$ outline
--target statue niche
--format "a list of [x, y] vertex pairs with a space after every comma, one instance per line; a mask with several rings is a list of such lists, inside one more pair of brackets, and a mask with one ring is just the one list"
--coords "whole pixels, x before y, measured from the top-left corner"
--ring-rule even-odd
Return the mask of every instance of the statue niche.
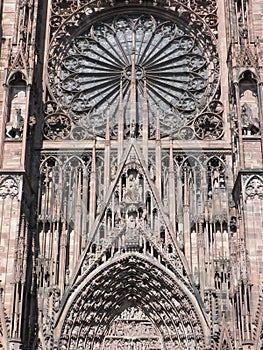
[[258, 104], [258, 100], [257, 83], [252, 77], [250, 72], [245, 72], [243, 79], [241, 79], [239, 84], [240, 92], [240, 102], [241, 114], [242, 132], [243, 136], [260, 135], [260, 125]]
[[6, 139], [12, 139], [18, 140], [21, 138], [22, 134], [25, 115], [26, 109], [26, 83], [21, 73], [16, 73], [12, 78], [9, 85], [8, 102], [7, 118], [6, 129]]
[[126, 169], [128, 170], [123, 174], [121, 182], [122, 183], [122, 187], [121, 206], [123, 210], [122, 221], [122, 225], [125, 226], [126, 235], [125, 241], [126, 245], [130, 246], [138, 245], [138, 230], [141, 225], [141, 221], [143, 220], [143, 190], [144, 184], [143, 177], [135, 167]]
[[134, 170], [130, 170], [127, 174], [123, 179], [122, 191], [123, 195], [123, 201], [126, 203], [138, 203], [142, 201], [142, 179], [139, 179], [139, 175], [138, 171]]

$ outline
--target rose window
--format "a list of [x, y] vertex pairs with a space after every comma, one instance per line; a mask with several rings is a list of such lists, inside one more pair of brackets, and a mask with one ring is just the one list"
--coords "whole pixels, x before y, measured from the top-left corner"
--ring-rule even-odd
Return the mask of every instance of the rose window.
[[[120, 17], [114, 17], [94, 25], [73, 39], [67, 52], [61, 60], [59, 69], [53, 71], [50, 75], [50, 84], [53, 97], [61, 108], [62, 112], [71, 118], [70, 128], [77, 128], [78, 132], [72, 133], [73, 137], [80, 134], [82, 138], [89, 134], [104, 136], [107, 117], [109, 114], [112, 134], [117, 132], [118, 120], [121, 114], [128, 135], [129, 126], [134, 122], [139, 138], [143, 120], [143, 114], [147, 114], [149, 129], [149, 137], [154, 136], [157, 115], [159, 119], [162, 136], [172, 133], [181, 131], [185, 133], [186, 128], [194, 124], [194, 119], [203, 112], [217, 90], [217, 58], [207, 52], [194, 35], [177, 23], [148, 15], [131, 15]], [[50, 131], [48, 138], [55, 139]], [[52, 59], [48, 72], [52, 70]], [[54, 110], [53, 115], [60, 114]]]

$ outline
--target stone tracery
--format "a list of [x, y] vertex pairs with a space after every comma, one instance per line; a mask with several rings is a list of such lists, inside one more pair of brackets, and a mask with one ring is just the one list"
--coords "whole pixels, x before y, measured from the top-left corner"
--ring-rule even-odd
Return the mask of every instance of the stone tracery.
[[4, 0], [0, 12], [2, 19], [1, 61], [4, 84], [1, 90], [1, 156], [0, 201], [2, 206], [0, 222], [1, 260], [0, 293], [4, 295], [0, 308], [0, 347], [14, 349], [72, 350], [79, 349], [144, 350], [155, 347], [159, 350], [172, 350], [258, 348], [262, 345], [262, 297], [260, 293], [262, 278], [262, 242], [260, 232], [263, 192], [262, 167], [262, 55], [260, 15], [261, 1], [241, 0], [16, 0]]
[[[93, 236], [83, 235], [80, 242], [78, 236], [80, 228], [86, 230], [85, 213], [86, 209], [83, 205], [83, 200], [87, 203], [83, 190], [92, 179], [91, 158], [89, 154], [71, 156], [66, 153], [55, 154], [51, 156], [43, 156], [41, 190], [43, 194], [40, 208], [39, 223], [41, 241], [47, 245], [41, 248], [41, 252], [50, 251], [49, 244], [51, 237], [59, 237], [59, 256], [68, 256], [59, 266], [60, 282], [60, 290], [56, 291], [53, 298], [54, 309], [65, 307], [59, 303], [59, 294], [68, 288], [80, 290], [80, 286], [97, 271], [101, 270], [98, 276], [105, 279], [102, 283], [105, 292], [99, 288], [99, 279], [91, 283], [94, 287], [92, 293], [85, 286], [81, 291], [82, 296], [76, 304], [72, 305], [75, 315], [67, 317], [68, 331], [64, 331], [61, 341], [61, 350], [80, 345], [85, 349], [92, 346], [96, 349], [106, 338], [109, 345], [110, 341], [107, 337], [108, 327], [121, 312], [120, 308], [128, 305], [141, 308], [153, 324], [158, 328], [164, 343], [164, 349], [172, 349], [176, 346], [180, 349], [195, 347], [198, 336], [185, 336], [184, 333], [194, 334], [187, 324], [181, 327], [179, 321], [170, 321], [169, 316], [175, 306], [177, 310], [189, 302], [181, 288], [185, 288], [194, 295], [194, 290], [178, 251], [172, 238], [153, 186], [156, 180], [150, 164], [148, 171], [143, 168], [135, 147], [131, 147], [122, 169], [112, 170], [111, 179], [115, 183], [109, 198], [103, 205], [104, 195], [100, 185], [102, 181], [104, 164], [99, 152], [96, 160], [97, 176], [97, 223]], [[191, 228], [192, 244], [196, 244], [194, 240], [200, 222], [204, 225], [202, 215], [203, 210], [200, 200], [205, 194], [198, 192], [203, 179], [204, 166], [207, 170], [207, 185], [210, 192], [206, 194], [210, 204], [216, 205], [225, 195], [225, 173], [223, 157], [191, 156], [185, 157], [177, 155], [174, 159], [177, 171], [181, 174], [181, 183], [176, 184], [179, 191], [181, 184], [184, 188], [181, 206], [189, 206], [191, 215], [189, 220], [197, 222]], [[42, 271], [39, 277], [43, 287], [58, 275], [58, 270], [52, 278], [48, 261], [50, 257], [46, 255], [39, 259]], [[77, 251], [85, 249], [85, 257], [72, 285], [72, 269], [75, 263], [67, 253], [76, 249], [78, 243]], [[178, 221], [177, 242], [181, 249], [185, 250], [182, 234], [182, 222]], [[166, 271], [167, 277], [156, 268], [150, 277], [147, 271], [154, 270], [150, 265], [157, 261]], [[107, 267], [113, 262], [122, 261], [130, 258], [128, 266], [118, 263], [111, 272]], [[200, 285], [199, 277], [195, 270], [198, 266], [198, 262], [193, 260], [193, 268], [196, 286]], [[178, 339], [166, 337], [166, 329], [177, 330]], [[218, 222], [209, 234], [215, 238], [215, 227], [218, 231]], [[44, 316], [46, 328], [49, 324], [50, 315]], [[130, 300], [125, 301], [126, 291], [131, 293]], [[182, 335], [176, 328], [187, 327]], [[181, 207], [179, 201], [177, 211], [179, 220]], [[149, 259], [149, 264], [143, 262], [143, 255]], [[96, 325], [91, 330], [88, 326], [94, 321]], [[214, 238], [211, 238], [211, 249], [214, 249]], [[109, 316], [111, 311], [116, 309], [116, 314]], [[174, 279], [178, 285], [178, 291], [174, 286]], [[175, 320], [180, 319], [181, 315], [175, 315]], [[81, 200], [82, 206], [78, 207], [78, 200]], [[70, 346], [67, 333], [72, 342]], [[110, 274], [113, 280], [107, 280]], [[170, 302], [174, 292], [174, 301]], [[78, 191], [71, 192], [74, 187]], [[210, 230], [210, 223], [206, 229]], [[125, 339], [118, 339], [125, 343]], [[166, 189], [167, 195], [170, 189]], [[104, 339], [100, 338], [103, 333]], [[71, 325], [71, 320], [75, 320]]]
[[[142, 115], [138, 110], [145, 110], [149, 124], [148, 137], [153, 138], [156, 131], [156, 117], [159, 118], [161, 136], [172, 133], [173, 138], [189, 140], [194, 138], [215, 140], [222, 138], [222, 112], [212, 112], [207, 103], [217, 94], [219, 70], [218, 59], [214, 45], [215, 39], [213, 31], [217, 25], [215, 12], [216, 6], [212, 2], [205, 5], [215, 7], [208, 13], [204, 9], [197, 15], [204, 16], [203, 21], [196, 21], [196, 26], [192, 30], [198, 36], [197, 31], [206, 31], [206, 42], [195, 40], [191, 31], [186, 30], [189, 24], [164, 20], [156, 15], [140, 15], [133, 11], [129, 16], [115, 16], [103, 21], [77, 33], [73, 41], [68, 41], [63, 52], [60, 43], [65, 34], [66, 29], [76, 15], [66, 17], [67, 10], [58, 4], [54, 4], [55, 17], [64, 22], [63, 31], [59, 25], [50, 48], [49, 80], [51, 97], [58, 102], [60, 115], [67, 114], [71, 119], [62, 123], [59, 114], [47, 116], [45, 138], [58, 140], [62, 138], [83, 139], [92, 138], [96, 135], [105, 136], [106, 114], [111, 115], [111, 137], [117, 134], [119, 113], [121, 108], [125, 136], [142, 137]], [[193, 4], [191, 8], [175, 2], [174, 7], [179, 13], [188, 13], [190, 19], [196, 17], [192, 10], [199, 11], [200, 5]], [[91, 3], [79, 8], [76, 14], [85, 13], [96, 4]], [[76, 6], [73, 0], [68, 11]], [[60, 130], [64, 126], [66, 131], [62, 136]], [[205, 134], [200, 130], [206, 125]]]
[[[71, 1], [66, 3], [54, 2], [52, 12], [50, 53], [48, 67], [48, 96], [45, 107], [45, 138], [52, 141], [97, 139], [106, 138], [107, 144], [100, 160], [94, 141], [91, 169], [79, 159], [75, 165], [64, 155], [56, 157], [54, 169], [49, 168], [46, 183], [41, 184], [43, 193], [41, 208], [47, 208], [48, 217], [39, 215], [41, 233], [48, 243], [53, 235], [59, 234], [59, 252], [65, 259], [59, 268], [63, 275], [60, 282], [60, 288], [53, 296], [53, 310], [59, 308], [58, 321], [63, 328], [60, 338], [59, 349], [94, 349], [111, 348], [123, 345], [139, 347], [150, 347], [135, 335], [118, 339], [110, 337], [123, 313], [138, 308], [145, 315], [153, 333], [157, 330], [156, 346], [162, 350], [204, 348], [206, 341], [203, 333], [206, 328], [206, 320], [200, 326], [200, 305], [192, 304], [195, 291], [182, 256], [187, 254], [186, 235], [181, 213], [183, 205], [185, 214], [188, 205], [192, 242], [197, 247], [201, 225], [205, 226], [203, 217], [204, 205], [202, 199], [207, 195], [210, 206], [218, 199], [196, 190], [210, 179], [204, 179], [204, 158], [200, 160], [200, 164], [190, 157], [179, 162], [174, 169], [180, 177], [174, 187], [178, 191], [177, 212], [175, 216], [175, 236], [167, 219], [169, 191], [173, 188], [171, 181], [173, 158], [172, 154], [164, 178], [159, 179], [156, 161], [159, 157], [156, 151], [151, 154], [148, 165], [144, 170], [144, 160], [134, 148], [127, 157], [122, 167], [119, 166], [121, 151], [112, 149], [110, 140], [120, 139], [152, 139], [171, 135], [172, 139], [189, 140], [217, 140], [223, 137], [223, 106], [220, 99], [218, 56], [216, 52], [217, 20], [215, 2], [206, 2], [207, 8], [200, 9], [200, 4], [196, 2], [173, 2], [169, 8], [179, 16], [161, 16], [153, 7], [149, 7], [149, 14], [145, 15], [132, 4], [126, 17], [118, 10], [103, 16], [103, 7], [109, 9], [113, 4], [92, 2]], [[70, 306], [66, 303], [59, 304], [59, 295], [69, 291], [74, 294], [74, 301]], [[193, 260], [191, 268], [195, 279], [195, 285], [199, 286], [198, 262]], [[92, 11], [101, 13], [88, 24], [83, 24]], [[42, 281], [48, 264], [45, 258], [39, 262], [43, 270]], [[212, 177], [218, 164], [212, 161], [205, 168], [211, 168]], [[108, 151], [108, 157], [115, 155], [110, 170], [110, 160], [105, 158]], [[154, 269], [151, 265], [158, 261], [160, 267]], [[53, 197], [53, 203], [49, 202], [46, 193]], [[218, 192], [213, 182], [212, 194]], [[221, 167], [218, 171], [218, 182], [222, 172]], [[71, 190], [77, 185], [77, 195]], [[54, 223], [45, 224], [51, 217]], [[86, 209], [90, 210], [88, 223]], [[63, 186], [66, 193], [59, 194]], [[59, 178], [60, 188], [55, 187]], [[185, 190], [181, 193], [180, 184]], [[165, 275], [160, 266], [166, 271]]]

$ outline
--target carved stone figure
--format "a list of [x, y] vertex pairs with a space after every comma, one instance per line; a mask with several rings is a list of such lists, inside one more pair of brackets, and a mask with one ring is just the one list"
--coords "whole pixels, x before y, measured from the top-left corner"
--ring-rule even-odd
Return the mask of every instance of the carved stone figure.
[[23, 128], [23, 118], [21, 114], [21, 109], [19, 108], [16, 109], [16, 114], [14, 120], [11, 121], [6, 124], [6, 136], [11, 139], [20, 139], [22, 134]]
[[245, 191], [248, 198], [252, 198], [256, 197], [263, 198], [263, 182], [261, 178], [257, 177], [252, 177], [252, 179], [247, 183]]
[[13, 177], [9, 176], [4, 177], [0, 178], [0, 197], [3, 198], [8, 198], [6, 197], [14, 198], [18, 196], [18, 185], [17, 180], [19, 179], [15, 180]]
[[252, 111], [250, 107], [249, 107], [247, 103], [244, 103], [241, 107], [241, 117], [243, 132], [244, 135], [252, 135], [257, 134], [259, 133], [260, 125], [258, 117], [252, 115]]

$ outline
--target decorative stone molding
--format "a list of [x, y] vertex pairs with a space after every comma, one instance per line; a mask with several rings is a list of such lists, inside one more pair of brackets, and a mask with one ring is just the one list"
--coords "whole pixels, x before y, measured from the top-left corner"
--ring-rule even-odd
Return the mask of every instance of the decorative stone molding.
[[[199, 312], [180, 286], [171, 276], [167, 275], [161, 266], [157, 268], [156, 264], [152, 264], [139, 253], [131, 253], [108, 265], [91, 277], [89, 283], [85, 283], [85, 288], [79, 291], [71, 305], [64, 320], [60, 338], [60, 348], [65, 350], [80, 346], [85, 349], [89, 347], [96, 349], [105, 341], [111, 347], [117, 344], [111, 340], [109, 324], [115, 329], [114, 323], [118, 318], [122, 319], [124, 314], [127, 319], [133, 319], [137, 311], [141, 323], [144, 319], [143, 314], [147, 315], [147, 326], [149, 323], [150, 336], [145, 338], [146, 342], [155, 336], [157, 344], [160, 338], [165, 342], [165, 348], [173, 349], [180, 345], [184, 349], [197, 347], [205, 350], [204, 324], [201, 320]], [[123, 336], [118, 335], [121, 341], [125, 341], [125, 333], [123, 329]], [[151, 328], [151, 322], [156, 326]], [[158, 333], [153, 334], [155, 328]], [[130, 327], [127, 332], [132, 331]]]
[[253, 199], [256, 197], [260, 198], [261, 200], [263, 197], [263, 182], [262, 178], [256, 175], [254, 176], [252, 176], [248, 181], [245, 188], [245, 192], [246, 198], [250, 198]]
[[4, 198], [2, 199], [9, 198], [17, 198], [19, 193], [19, 184], [21, 180], [21, 176], [17, 175], [9, 176], [11, 175], [0, 175], [0, 198]]

